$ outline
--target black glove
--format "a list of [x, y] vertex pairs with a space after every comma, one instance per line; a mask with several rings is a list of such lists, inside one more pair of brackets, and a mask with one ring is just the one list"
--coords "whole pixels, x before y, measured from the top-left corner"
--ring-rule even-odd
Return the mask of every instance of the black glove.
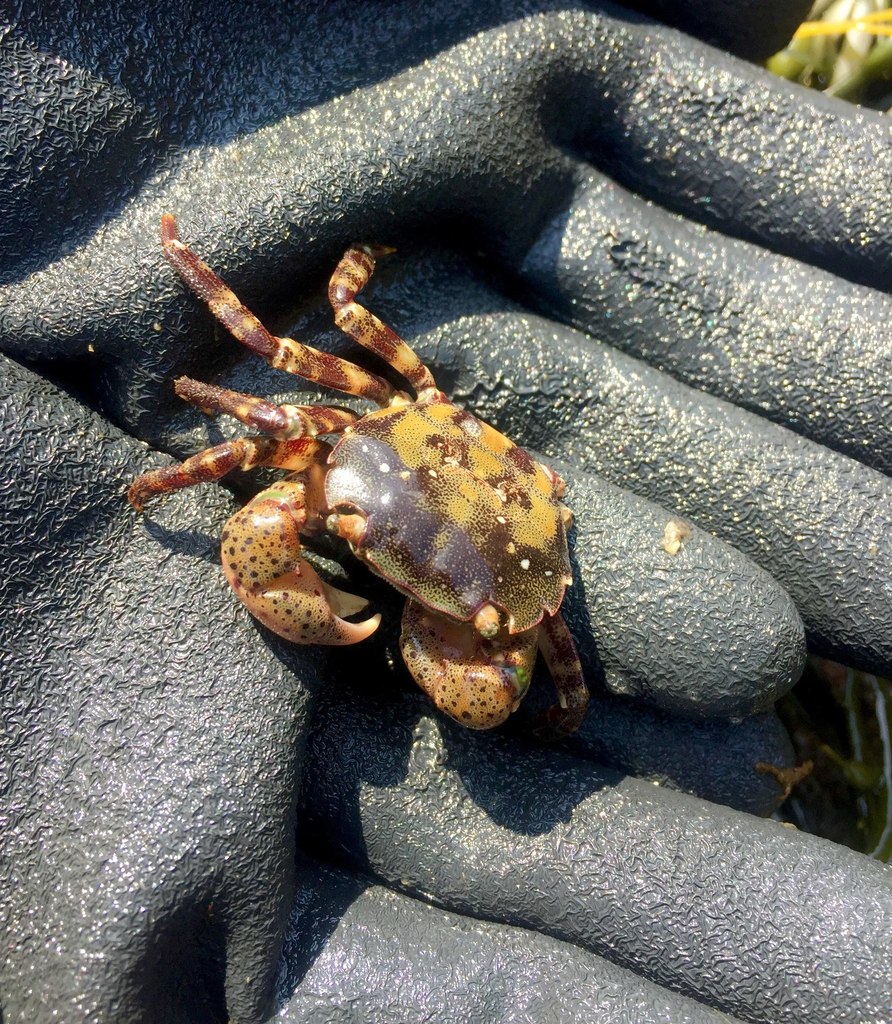
[[[5, 719], [12, 771], [4, 806], [6, 964], [0, 982], [4, 1019], [261, 1020], [274, 987], [286, 1018], [556, 1019], [848, 1021], [888, 1017], [891, 896], [888, 870], [835, 846], [671, 790], [670, 786], [764, 815], [781, 789], [755, 762], [790, 767], [790, 748], [770, 706], [799, 676], [804, 626], [816, 649], [883, 672], [892, 664], [890, 457], [886, 296], [860, 286], [888, 280], [888, 124], [825, 102], [622, 9], [389, 4], [380, 18], [346, 5], [246, 14], [243, 8], [118, 7], [22, 13], [6, 39], [23, 116], [6, 132], [17, 166], [2, 195], [8, 245], [0, 330], [4, 350], [63, 387], [8, 362], [3, 378], [4, 441]], [[401, 250], [380, 268], [366, 302], [414, 344], [447, 392], [524, 444], [563, 461], [576, 518], [576, 584], [564, 603], [596, 694], [588, 721], [564, 752], [527, 743], [529, 714], [500, 733], [464, 733], [431, 711], [392, 658], [399, 601], [366, 573], [348, 570], [388, 615], [379, 641], [335, 652], [290, 646], [255, 624], [224, 587], [215, 542], [236, 502], [220, 488], [191, 489], [136, 516], [122, 501], [129, 479], [164, 460], [125, 437], [128, 432], [181, 458], [219, 439], [218, 428], [171, 396], [179, 372], [275, 398], [314, 391], [244, 357], [160, 259], [159, 214], [177, 214], [183, 236], [278, 331], [355, 356], [331, 324], [320, 290], [339, 253], [354, 239], [393, 243]], [[390, 886], [494, 924], [453, 916], [363, 881], [369, 870]], [[691, 532], [676, 555], [663, 550], [664, 527], [681, 513]], [[360, 874], [349, 877], [305, 860], [294, 875], [294, 832], [302, 849]], [[702, 389], [695, 390], [593, 339], [627, 348]], [[715, 3], [701, 33], [716, 38], [727, 12]], [[536, 307], [594, 337], [531, 314]], [[660, 201], [652, 208], [621, 185]]]

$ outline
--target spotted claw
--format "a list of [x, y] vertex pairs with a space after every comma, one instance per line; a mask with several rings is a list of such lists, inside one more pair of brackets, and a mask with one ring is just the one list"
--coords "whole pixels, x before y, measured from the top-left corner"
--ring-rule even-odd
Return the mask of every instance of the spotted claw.
[[412, 599], [405, 603], [400, 644], [404, 660], [415, 680], [438, 708], [464, 726], [477, 729], [487, 729], [499, 725], [518, 707], [529, 686], [538, 645], [538, 628], [511, 635], [502, 628], [495, 637], [485, 638], [473, 623], [461, 623], [431, 612]]
[[300, 531], [306, 520], [303, 482], [283, 481], [259, 495], [229, 520], [222, 536], [221, 554], [224, 571], [232, 588], [251, 613], [269, 628], [289, 641], [302, 644], [347, 645], [363, 641], [379, 627], [380, 613], [356, 624], [342, 618], [361, 612], [368, 602], [364, 599], [341, 591], [323, 581], [312, 566], [300, 556]]
[[358, 623], [347, 622], [342, 616], [361, 611], [368, 604], [366, 600], [341, 591], [324, 582], [306, 560], [301, 560], [296, 568], [261, 587], [247, 590], [233, 587], [250, 612], [270, 629], [294, 643], [338, 646], [358, 643], [374, 633], [381, 621], [380, 613]]

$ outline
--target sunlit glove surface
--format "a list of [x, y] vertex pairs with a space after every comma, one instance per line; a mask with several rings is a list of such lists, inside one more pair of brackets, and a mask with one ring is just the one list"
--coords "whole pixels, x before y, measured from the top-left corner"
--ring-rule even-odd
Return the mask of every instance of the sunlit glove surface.
[[[756, 762], [789, 768], [794, 756], [772, 706], [800, 675], [806, 646], [874, 671], [892, 673], [892, 459], [888, 280], [892, 280], [892, 130], [885, 118], [815, 97], [681, 33], [609, 4], [391, 4], [381, 11], [343, 4], [159, 6], [20, 7], [5, 38], [8, 170], [0, 177], [2, 492], [3, 766], [0, 1006], [5, 1024], [51, 1020], [177, 1021], [358, 1019], [852, 1022], [889, 1020], [892, 887], [888, 868], [765, 819], [782, 789]], [[328, 272], [351, 241], [396, 245], [363, 300], [413, 344], [450, 396], [557, 465], [570, 482], [576, 582], [564, 601], [594, 695], [580, 734], [559, 750], [529, 742], [531, 716], [550, 699], [544, 678], [506, 729], [476, 735], [449, 724], [412, 688], [396, 653], [399, 597], [355, 566], [349, 582], [386, 614], [379, 638], [339, 652], [288, 645], [255, 623], [227, 590], [216, 555], [220, 527], [240, 502], [222, 487], [189, 489], [135, 514], [123, 501], [132, 476], [238, 432], [175, 401], [171, 381], [181, 373], [279, 400], [323, 397], [244, 354], [162, 261], [157, 229], [163, 212], [274, 330], [355, 357], [323, 300]], [[754, 3], [739, 24], [726, 3], [693, 2], [663, 15], [752, 57], [754, 19], [778, 47], [798, 12]], [[670, 521], [690, 529], [675, 554], [663, 547]]]

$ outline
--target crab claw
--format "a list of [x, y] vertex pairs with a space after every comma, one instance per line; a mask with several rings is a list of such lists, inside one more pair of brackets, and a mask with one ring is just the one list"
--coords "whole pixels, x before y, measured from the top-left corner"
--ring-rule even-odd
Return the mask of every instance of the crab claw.
[[348, 615], [362, 610], [369, 602], [355, 596], [341, 591], [324, 582], [309, 563], [302, 559], [295, 569], [279, 577], [260, 589], [240, 589], [233, 586], [240, 598], [252, 614], [270, 629], [294, 643], [338, 646], [358, 643], [374, 633], [381, 621], [380, 613], [358, 623], [347, 622], [341, 615]]
[[499, 725], [518, 707], [528, 688], [538, 647], [538, 627], [516, 634], [510, 634], [502, 628], [493, 639], [484, 638], [473, 623], [457, 622], [432, 612], [409, 598], [404, 608], [400, 645], [404, 661], [416, 681], [439, 709], [465, 727], [487, 729]]
[[354, 615], [369, 603], [364, 599], [341, 591], [323, 581], [312, 566], [300, 557], [300, 530], [306, 518], [303, 484], [284, 481], [259, 495], [229, 520], [222, 536], [221, 557], [225, 574], [234, 591], [252, 614], [270, 629], [295, 644], [350, 645], [365, 639], [378, 628], [382, 617], [378, 614], [358, 623], [348, 622], [341, 616]]

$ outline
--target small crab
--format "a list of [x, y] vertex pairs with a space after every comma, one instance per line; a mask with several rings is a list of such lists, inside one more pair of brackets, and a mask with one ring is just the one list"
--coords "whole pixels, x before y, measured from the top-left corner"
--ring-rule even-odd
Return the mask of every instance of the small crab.
[[[288, 338], [274, 337], [206, 264], [179, 239], [174, 216], [164, 215], [161, 227], [162, 249], [175, 270], [233, 336], [274, 367], [375, 403], [380, 408], [363, 416], [337, 407], [281, 405], [183, 377], [174, 382], [177, 395], [207, 411], [227, 413], [258, 433], [212, 446], [182, 463], [142, 474], [129, 486], [128, 499], [138, 511], [152, 497], [201, 482], [216, 481], [235, 468], [277, 467], [288, 475], [260, 493], [228, 521], [222, 535], [221, 554], [224, 572], [233, 590], [256, 618], [284, 638], [300, 644], [345, 645], [365, 640], [379, 625], [381, 615], [350, 622], [368, 602], [325, 583], [301, 554], [301, 537], [328, 531], [346, 541], [356, 556], [406, 596], [399, 647], [409, 671], [438, 708], [466, 727], [484, 729], [499, 725], [519, 705], [528, 688], [537, 651], [541, 650], [556, 686], [559, 702], [544, 715], [549, 731], [572, 733], [583, 718], [589, 696], [573, 641], [559, 611], [566, 587], [573, 581], [565, 534], [573, 516], [560, 500], [566, 487], [560, 477], [492, 427], [456, 406], [437, 387], [430, 371], [403, 340], [355, 300], [374, 270], [376, 258], [394, 250], [370, 245], [351, 246], [336, 267], [328, 291], [336, 326], [387, 362], [413, 388], [415, 399], [366, 369]], [[324, 435], [340, 435], [334, 445], [319, 439]]]

